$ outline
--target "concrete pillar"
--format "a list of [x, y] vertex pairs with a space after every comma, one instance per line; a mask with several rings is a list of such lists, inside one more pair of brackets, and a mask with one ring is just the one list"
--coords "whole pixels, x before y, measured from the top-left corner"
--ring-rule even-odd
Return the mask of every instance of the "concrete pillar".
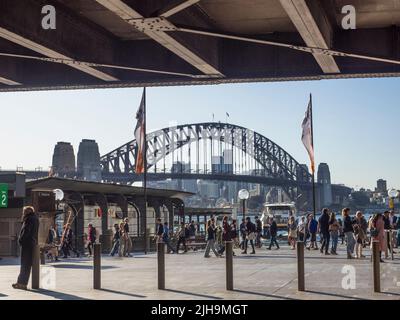
[[32, 274], [32, 289], [39, 289], [40, 287], [40, 249], [39, 245], [35, 245], [33, 249], [33, 255]]
[[93, 269], [93, 288], [96, 289], [101, 289], [101, 244], [94, 244]]
[[372, 249], [373, 259], [373, 274], [374, 288], [374, 292], [378, 293], [381, 292], [380, 277], [380, 258], [381, 260], [380, 253], [380, 246], [379, 241], [374, 240], [372, 244], [373, 245]]
[[158, 289], [161, 290], [165, 290], [165, 246], [164, 242], [161, 241], [157, 243], [157, 253], [158, 273]]
[[304, 264], [304, 242], [300, 241], [298, 242], [297, 243], [297, 261], [298, 281], [298, 291], [303, 292], [305, 291], [305, 278], [304, 269], [305, 271]]
[[234, 290], [233, 277], [233, 241], [227, 241], [226, 243], [225, 241], [226, 265], [226, 290], [230, 291]]

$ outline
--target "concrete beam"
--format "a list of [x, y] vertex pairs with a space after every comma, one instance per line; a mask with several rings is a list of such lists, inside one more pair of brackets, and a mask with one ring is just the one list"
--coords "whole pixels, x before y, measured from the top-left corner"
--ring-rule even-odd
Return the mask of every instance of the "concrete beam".
[[113, 12], [123, 20], [136, 28], [136, 29], [141, 31], [149, 37], [163, 46], [199, 70], [206, 75], [219, 78], [224, 76], [223, 74], [207, 61], [186, 44], [184, 44], [165, 32], [166, 29], [171, 28], [174, 26], [164, 19], [162, 18], [157, 23], [157, 19], [149, 18], [149, 23], [154, 23], [154, 27], [153, 30], [147, 27], [146, 28], [147, 23], [146, 18], [138, 12], [120, 0], [95, 0], [109, 10]]
[[[86, 25], [74, 17], [69, 15], [56, 5], [57, 19], [57, 25], [55, 30], [44, 30], [41, 26], [41, 21], [43, 17], [41, 14], [41, 9], [44, 5], [51, 4], [51, 1], [36, 1], [28, 0], [24, 1], [2, 0], [0, 14], [0, 37], [40, 54], [51, 58], [71, 60], [75, 59], [92, 61], [97, 57], [99, 61], [106, 61], [111, 62], [113, 54], [113, 44], [111, 39]], [[75, 64], [65, 63], [71, 67], [97, 78], [108, 82], [117, 81], [118, 79], [108, 72], [103, 71], [87, 66]], [[30, 14], [21, 14], [25, 12]]]
[[[332, 36], [333, 33], [332, 28], [326, 15], [318, 1], [294, 0], [279, 0], [282, 6], [289, 16], [307, 46], [327, 49], [331, 48]], [[333, 57], [321, 54], [314, 54], [314, 57], [324, 73], [329, 74], [340, 73], [340, 70]]]
[[5, 78], [0, 76], [0, 83], [11, 86], [20, 85], [22, 84], [20, 83], [10, 79]]
[[171, 16], [179, 12], [184, 10], [189, 7], [199, 2], [201, 0], [184, 0], [179, 4], [172, 7], [167, 8], [162, 11], [159, 15], [160, 16], [166, 18]]

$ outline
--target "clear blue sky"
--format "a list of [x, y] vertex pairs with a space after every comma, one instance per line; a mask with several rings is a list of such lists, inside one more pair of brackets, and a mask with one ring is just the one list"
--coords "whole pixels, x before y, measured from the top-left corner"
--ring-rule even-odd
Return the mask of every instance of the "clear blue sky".
[[[301, 124], [308, 101], [309, 92], [313, 93], [314, 109], [316, 162], [329, 162], [333, 181], [355, 187], [374, 187], [378, 178], [387, 178], [389, 186], [400, 187], [400, 172], [398, 164], [400, 156], [399, 145], [400, 128], [399, 79], [372, 79], [368, 80], [342, 80], [270, 83], [188, 87], [148, 88], [148, 130], [168, 127], [173, 121], [179, 124], [212, 120], [212, 112], [217, 120], [225, 121], [225, 111], [230, 113], [230, 122], [253, 129], [279, 144], [302, 163], [308, 162], [307, 154], [300, 140]], [[1, 124], [0, 129], [0, 166], [4, 169], [14, 169], [18, 166], [33, 169], [39, 166], [46, 168], [50, 167], [53, 148], [57, 141], [67, 141], [73, 143], [76, 152], [82, 138], [97, 139], [102, 155], [132, 139], [136, 112], [142, 92], [141, 88], [104, 90], [0, 93]]]

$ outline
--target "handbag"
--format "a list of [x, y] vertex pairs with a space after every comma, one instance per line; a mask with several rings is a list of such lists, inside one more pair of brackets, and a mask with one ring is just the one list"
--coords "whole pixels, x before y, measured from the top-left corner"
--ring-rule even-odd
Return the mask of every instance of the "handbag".
[[251, 233], [247, 235], [247, 239], [250, 240], [255, 240], [256, 237], [254, 232], [251, 232]]
[[372, 237], [376, 237], [374, 238], [378, 237], [379, 233], [379, 230], [378, 232], [377, 228], [374, 227], [370, 229], [371, 238]]
[[292, 238], [297, 238], [297, 234], [296, 230], [292, 229], [290, 229], [289, 236]]

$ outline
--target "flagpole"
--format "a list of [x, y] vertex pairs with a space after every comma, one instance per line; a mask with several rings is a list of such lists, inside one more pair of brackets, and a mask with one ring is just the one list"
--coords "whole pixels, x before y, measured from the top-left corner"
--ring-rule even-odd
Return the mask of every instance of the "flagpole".
[[[313, 196], [313, 204], [314, 218], [316, 215], [316, 194], [315, 175], [315, 158], [314, 160], [312, 176], [312, 180]], [[311, 129], [311, 139], [312, 147], [314, 151], [314, 156], [315, 154], [314, 143], [314, 139], [313, 120], [313, 112], [312, 99], [312, 95], [310, 92], [310, 105]]]
[[146, 87], [144, 87], [144, 93], [143, 91], [144, 99], [143, 97], [144, 103], [143, 113], [144, 119], [144, 149], [143, 153], [144, 157], [144, 169], [143, 181], [144, 209], [144, 241], [144, 253], [147, 254], [147, 201], [147, 137], [146, 132], [147, 134], [146, 121]]

